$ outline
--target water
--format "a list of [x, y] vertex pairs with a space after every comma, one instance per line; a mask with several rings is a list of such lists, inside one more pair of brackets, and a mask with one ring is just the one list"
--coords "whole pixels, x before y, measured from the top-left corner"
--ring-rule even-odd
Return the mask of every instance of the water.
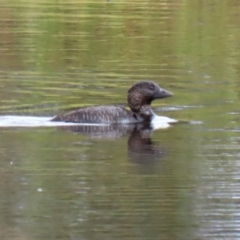
[[11, 115], [26, 119], [45, 120], [55, 115], [78, 107], [102, 104], [126, 104], [126, 92], [134, 82], [145, 79], [155, 80], [162, 87], [174, 93], [172, 98], [154, 101], [153, 110], [158, 114], [190, 123], [176, 124], [166, 129], [151, 131], [144, 126], [132, 127], [65, 126], [39, 127], [0, 127], [0, 134], [0, 239], [7, 239], [171, 239], [239, 239], [239, 198], [239, 156], [239, 95], [240, 91], [239, 72], [240, 67], [239, 32], [239, 4], [238, 0], [226, 1], [127, 1], [123, 0], [99, 1], [0, 1], [0, 102], [0, 116]]

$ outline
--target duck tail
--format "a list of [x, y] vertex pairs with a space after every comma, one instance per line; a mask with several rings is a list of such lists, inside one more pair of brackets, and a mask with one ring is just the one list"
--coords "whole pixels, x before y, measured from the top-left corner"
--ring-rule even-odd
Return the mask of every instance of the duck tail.
[[54, 117], [49, 121], [61, 121], [61, 117], [58, 115]]

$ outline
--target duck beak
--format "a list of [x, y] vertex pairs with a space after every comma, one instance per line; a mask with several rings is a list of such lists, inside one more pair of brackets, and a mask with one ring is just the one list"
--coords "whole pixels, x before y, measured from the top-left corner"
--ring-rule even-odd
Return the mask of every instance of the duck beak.
[[163, 98], [170, 97], [174, 94], [173, 93], [162, 88], [159, 88], [157, 92], [154, 94], [154, 98]]

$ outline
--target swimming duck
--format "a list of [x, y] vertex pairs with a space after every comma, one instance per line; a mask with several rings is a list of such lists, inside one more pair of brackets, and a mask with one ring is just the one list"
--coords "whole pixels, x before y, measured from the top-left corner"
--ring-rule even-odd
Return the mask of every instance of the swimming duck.
[[151, 102], [156, 99], [170, 97], [174, 94], [158, 86], [158, 84], [152, 81], [143, 81], [135, 83], [129, 90], [127, 97], [128, 105], [131, 110], [128, 110], [121, 106], [109, 105], [103, 106], [99, 106], [83, 107], [65, 114], [56, 116], [50, 121], [70, 122], [75, 123], [83, 123], [98, 124], [96, 123], [105, 124], [124, 124], [128, 123], [149, 122], [156, 116], [151, 107]]

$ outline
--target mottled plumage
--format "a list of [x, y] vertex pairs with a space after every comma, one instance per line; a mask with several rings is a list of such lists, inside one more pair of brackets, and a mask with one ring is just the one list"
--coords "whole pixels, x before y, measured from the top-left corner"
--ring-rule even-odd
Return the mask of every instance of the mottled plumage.
[[120, 106], [108, 105], [104, 106], [100, 106], [84, 107], [74, 111], [61, 115], [55, 117], [50, 121], [60, 121], [78, 123], [103, 123], [107, 124], [120, 123], [133, 123], [145, 121], [150, 121], [155, 114], [152, 110], [150, 105], [153, 100], [159, 98], [163, 98], [172, 96], [172, 93], [165, 90], [159, 87], [155, 82], [149, 81], [143, 81], [135, 84], [129, 89], [127, 98], [129, 107], [130, 107], [131, 111], [128, 110]]
[[66, 114], [58, 116], [51, 120], [54, 121], [61, 121], [79, 123], [107, 123], [105, 124], [114, 123], [123, 123], [138, 122], [138, 121], [133, 112], [129, 111], [124, 108], [120, 106], [111, 106], [105, 105], [107, 106], [94, 106], [81, 108], [77, 110], [72, 111]]

